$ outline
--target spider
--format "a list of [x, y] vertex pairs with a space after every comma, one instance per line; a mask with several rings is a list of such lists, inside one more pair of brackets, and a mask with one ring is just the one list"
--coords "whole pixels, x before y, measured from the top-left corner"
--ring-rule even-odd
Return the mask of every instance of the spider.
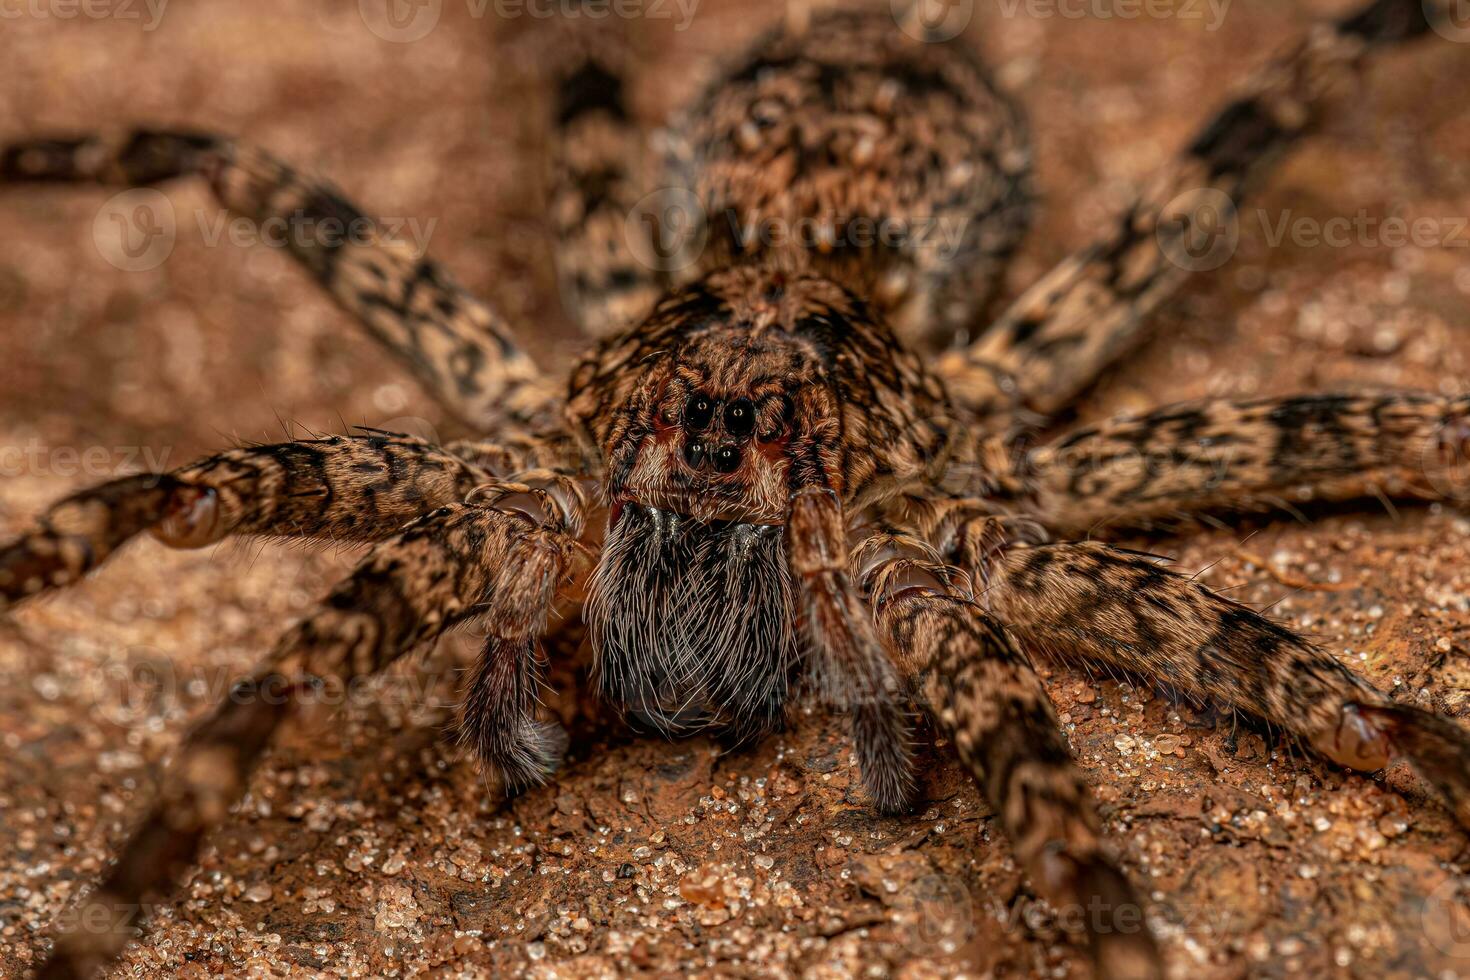
[[[1103, 910], [1086, 925], [1100, 976], [1162, 976], [1156, 943], [1135, 918], [1143, 904], [1113, 858], [1031, 656], [1094, 664], [1161, 682], [1274, 724], [1339, 765], [1367, 772], [1405, 756], [1470, 827], [1470, 737], [1446, 717], [1391, 701], [1298, 635], [1142, 555], [1093, 541], [1098, 528], [1147, 527], [1210, 512], [1274, 509], [1290, 498], [1340, 502], [1378, 494], [1456, 500], [1470, 489], [1454, 462], [1470, 436], [1470, 398], [1418, 393], [1353, 393], [1174, 405], [1035, 443], [1034, 433], [1143, 336], [1150, 315], [1186, 281], [1208, 199], [1239, 200], [1318, 119], [1325, 89], [1372, 50], [1427, 35], [1440, 8], [1413, 0], [1377, 1], [1316, 31], [1258, 75], [1155, 177], [1115, 224], [986, 323], [985, 305], [1028, 220], [1030, 168], [1024, 122], [963, 44], [933, 37], [922, 6], [896, 16], [834, 11], [770, 35], [720, 79], [674, 128], [652, 210], [634, 162], [642, 141], [624, 106], [618, 53], [593, 50], [559, 82], [553, 219], [564, 300], [597, 342], [562, 384], [519, 349], [513, 329], [438, 266], [384, 235], [326, 243], [308, 232], [330, 220], [362, 228], [365, 215], [331, 187], [242, 142], [204, 133], [153, 130], [24, 141], [0, 149], [0, 179], [139, 186], [202, 175], [232, 212], [309, 231], [287, 239], [295, 257], [479, 437], [440, 446], [385, 431], [233, 449], [166, 473], [114, 480], [64, 499], [0, 553], [0, 602], [10, 606], [77, 581], [142, 532], [184, 549], [245, 535], [363, 541], [368, 555], [182, 743], [153, 807], [87, 904], [131, 905], [178, 882], [245, 786], [258, 757], [313, 687], [370, 675], [470, 621], [487, 637], [466, 684], [459, 729], [497, 784], [509, 794], [551, 779], [568, 739], [538, 708], [548, 618], [558, 600], [583, 602], [599, 691], [635, 724], [673, 735], [708, 729], [745, 741], [776, 729], [803, 688], [847, 713], [864, 784], [876, 808], [902, 813], [916, 792], [909, 705], [920, 704], [978, 782], [1036, 889], [1056, 904]], [[84, 976], [117, 956], [128, 931], [62, 931], [42, 976]], [[964, 229], [949, 249], [932, 248], [927, 223]], [[941, 342], [979, 326], [974, 340], [934, 355]]]

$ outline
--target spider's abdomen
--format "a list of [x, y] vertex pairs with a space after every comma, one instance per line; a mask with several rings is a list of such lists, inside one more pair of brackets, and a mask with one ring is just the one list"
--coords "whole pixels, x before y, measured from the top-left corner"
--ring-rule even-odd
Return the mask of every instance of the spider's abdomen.
[[674, 183], [692, 188], [705, 211], [707, 225], [695, 274], [751, 259], [793, 271], [819, 271], [876, 302], [904, 337], [949, 336], [970, 324], [1025, 225], [1029, 155], [1020, 114], [996, 91], [964, 42], [924, 43], [905, 34], [885, 13], [821, 15], [801, 33], [778, 33], [761, 43], [687, 114], [670, 164]]

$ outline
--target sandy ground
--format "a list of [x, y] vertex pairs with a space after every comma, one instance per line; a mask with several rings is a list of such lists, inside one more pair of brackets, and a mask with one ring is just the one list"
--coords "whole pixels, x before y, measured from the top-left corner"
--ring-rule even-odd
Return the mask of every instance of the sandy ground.
[[[118, 976], [531, 975], [1074, 976], [1087, 972], [1078, 950], [1030, 895], [995, 821], [942, 745], [926, 767], [925, 800], [911, 818], [878, 818], [862, 803], [841, 719], [802, 714], [789, 732], [730, 756], [703, 739], [676, 744], [632, 738], [585, 710], [572, 667], [558, 669], [559, 707], [576, 720], [574, 752], [558, 783], [502, 806], [443, 732], [453, 699], [458, 640], [354, 699], [329, 725], [287, 738], [258, 775], [240, 812], [211, 839], [198, 874], [174, 902], [140, 912], [147, 929]], [[141, 1], [104, 18], [56, 16], [67, 5], [46, 0], [0, 22], [0, 136], [148, 119], [237, 133], [329, 174], [378, 214], [432, 222], [432, 251], [519, 322], [540, 355], [562, 363], [578, 343], [555, 305], [542, 222], [544, 69], [549, 57], [535, 21], [447, 0], [439, 27], [414, 44], [375, 38], [351, 1], [201, 0], [167, 7], [155, 26]], [[211, 244], [216, 211], [200, 186], [170, 188], [179, 240], [157, 269], [130, 272], [109, 262], [103, 190], [0, 191], [0, 533], [19, 529], [54, 497], [125, 470], [174, 466], [226, 442], [370, 423], [452, 435], [436, 408], [277, 252]], [[1144, 888], [1174, 976], [1470, 976], [1470, 918], [1461, 895], [1467, 838], [1402, 766], [1374, 779], [1345, 774], [1166, 694], [1057, 666], [1048, 682], [1128, 871]], [[1325, 132], [1297, 151], [1244, 216], [1239, 253], [1171, 309], [1157, 339], [1099, 384], [1080, 410], [1084, 417], [1210, 393], [1266, 394], [1361, 385], [1461, 389], [1470, 350], [1470, 113], [1470, 46], [1436, 39], [1384, 59], [1336, 109]], [[0, 974], [20, 977], [37, 961], [47, 929], [99, 872], [149, 799], [158, 762], [238, 673], [350, 563], [351, 555], [259, 544], [180, 554], [145, 541], [87, 584], [0, 622]], [[1046, 205], [1010, 283], [1016, 289], [1081, 240], [1254, 62], [1342, 3], [1236, 0], [1217, 24], [1207, 4], [1172, 4], [1170, 16], [1124, 20], [1109, 3], [1068, 6], [1086, 17], [1028, 16], [1055, 8], [983, 4], [968, 32], [1033, 118]], [[1374, 507], [1362, 513], [1271, 518], [1141, 543], [1308, 634], [1380, 686], [1462, 716], [1470, 712], [1470, 520], [1450, 509]], [[782, 4], [703, 0], [685, 31], [672, 19], [646, 21], [649, 70], [633, 94], [652, 119], [695, 91], [718, 57], [782, 15]], [[1275, 227], [1363, 215], [1351, 244], [1272, 243]], [[1393, 243], [1381, 221], [1427, 218], [1430, 241]]]

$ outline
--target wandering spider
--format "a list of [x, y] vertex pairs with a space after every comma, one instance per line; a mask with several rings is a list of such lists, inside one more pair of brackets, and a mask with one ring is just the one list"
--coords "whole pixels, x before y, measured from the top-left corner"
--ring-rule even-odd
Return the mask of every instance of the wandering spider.
[[[1311, 130], [1325, 84], [1355, 67], [1366, 49], [1427, 33], [1423, 4], [1385, 0], [1312, 35], [1209, 123], [1105, 237], [1045, 277], [966, 346], [927, 361], [912, 353], [972, 327], [1026, 221], [1028, 160], [1021, 122], [959, 43], [921, 43], [887, 17], [828, 15], [766, 42], [692, 110], [667, 159], [664, 185], [691, 190], [706, 218], [698, 234], [641, 262], [624, 236], [643, 196], [614, 58], [567, 72], [556, 111], [561, 155], [553, 204], [565, 298], [599, 343], [562, 389], [517, 348], [510, 329], [437, 266], [382, 240], [328, 248], [295, 238], [296, 256], [460, 417], [488, 439], [443, 446], [381, 433], [232, 450], [164, 475], [117, 480], [67, 499], [0, 554], [0, 592], [8, 603], [75, 581], [144, 529], [175, 547], [199, 547], [235, 534], [368, 541], [370, 555], [184, 743], [151, 812], [90, 904], [132, 904], [189, 869], [205, 831], [222, 820], [297, 692], [376, 672], [456, 626], [480, 621], [488, 638], [466, 690], [461, 728], [489, 771], [511, 792], [550, 777], [564, 737], [537, 709], [538, 642], [554, 602], [585, 596], [601, 691], [641, 725], [675, 733], [711, 727], [752, 739], [780, 723], [799, 683], [850, 712], [861, 771], [876, 806], [901, 812], [914, 791], [907, 702], [923, 703], [981, 785], [1037, 889], [1058, 904], [1104, 908], [1090, 935], [1102, 973], [1120, 978], [1161, 972], [1151, 938], [1122, 920], [1142, 903], [1106, 852], [1081, 778], [1027, 653], [1103, 665], [1204, 696], [1279, 726], [1339, 764], [1372, 771], [1400, 753], [1446, 796], [1461, 823], [1470, 823], [1470, 744], [1450, 721], [1386, 699], [1295, 634], [1140, 555], [1086, 542], [1099, 528], [1149, 525], [1207, 511], [1269, 509], [1289, 499], [1348, 500], [1379, 493], [1453, 500], [1467, 488], [1455, 465], [1470, 401], [1423, 394], [1320, 396], [1177, 406], [1030, 446], [1031, 434], [1140, 337], [1148, 315], [1187, 278], [1178, 256], [1194, 225], [1189, 203], [1208, 187], [1238, 200], [1284, 147]], [[208, 135], [141, 130], [124, 136], [26, 142], [3, 150], [4, 180], [84, 180], [132, 186], [201, 174], [234, 212], [307, 225], [361, 214], [331, 189], [242, 144]], [[80, 975], [117, 954], [126, 932], [62, 934], [45, 976]], [[953, 216], [965, 235], [949, 253], [900, 236], [880, 246], [852, 244], [859, 219], [899, 232]], [[792, 226], [816, 218], [818, 243], [744, 235], [752, 225]], [[600, 555], [584, 580], [579, 556]]]

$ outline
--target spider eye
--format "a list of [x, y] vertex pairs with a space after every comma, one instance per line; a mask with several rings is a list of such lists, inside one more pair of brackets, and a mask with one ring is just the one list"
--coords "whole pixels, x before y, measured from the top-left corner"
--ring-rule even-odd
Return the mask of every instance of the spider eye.
[[747, 399], [739, 399], [732, 402], [724, 409], [724, 423], [727, 430], [732, 436], [743, 437], [750, 435], [755, 425], [755, 413], [753, 403]]
[[685, 445], [683, 455], [686, 462], [691, 468], [698, 469], [706, 458], [706, 448], [703, 442], [696, 440], [690, 440]]
[[712, 455], [712, 462], [715, 469], [722, 473], [730, 473], [737, 469], [741, 462], [741, 454], [735, 446], [720, 446]]
[[714, 404], [712, 399], [705, 395], [697, 393], [689, 398], [684, 407], [684, 423], [687, 428], [696, 431], [706, 428], [713, 419], [714, 411]]

